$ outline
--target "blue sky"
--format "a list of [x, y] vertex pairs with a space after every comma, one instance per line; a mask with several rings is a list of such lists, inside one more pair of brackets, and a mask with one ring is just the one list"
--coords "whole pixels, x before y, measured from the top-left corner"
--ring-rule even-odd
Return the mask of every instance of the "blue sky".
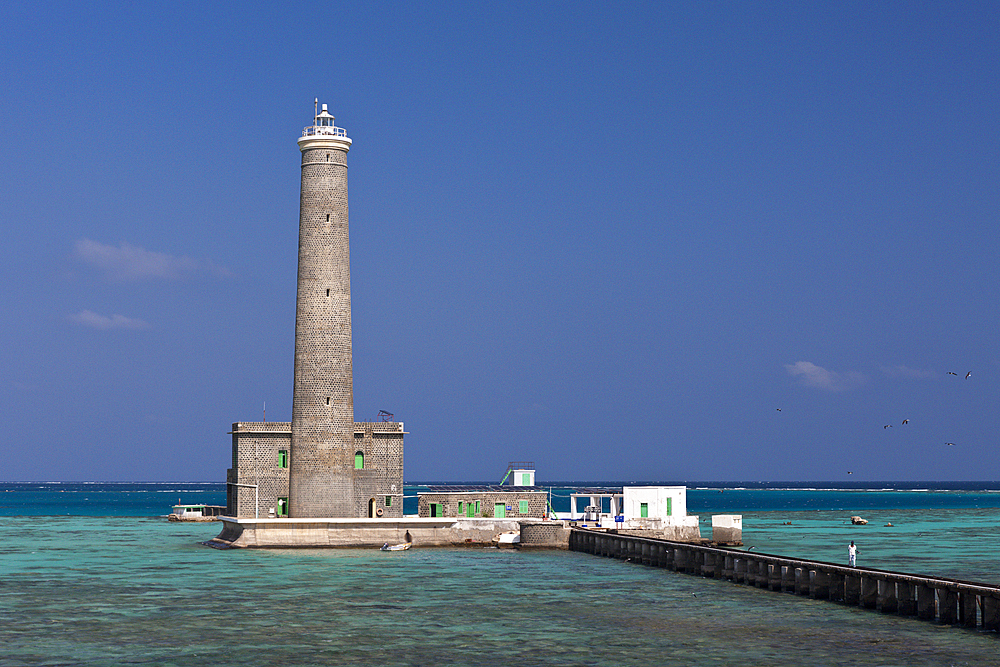
[[0, 152], [3, 292], [0, 301], [0, 398], [4, 407], [2, 480], [225, 480], [233, 421], [290, 419], [291, 407], [300, 153], [295, 143], [319, 98], [349, 133], [355, 419], [366, 420], [386, 408], [406, 424], [406, 480], [499, 480], [510, 460], [534, 460], [541, 480], [998, 480], [998, 241], [1000, 8], [990, 2], [364, 3], [7, 3], [0, 8]]

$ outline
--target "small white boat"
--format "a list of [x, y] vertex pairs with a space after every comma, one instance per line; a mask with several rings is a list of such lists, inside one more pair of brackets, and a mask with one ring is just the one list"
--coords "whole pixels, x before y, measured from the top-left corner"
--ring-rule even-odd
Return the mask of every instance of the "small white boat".
[[383, 544], [380, 550], [383, 551], [404, 551], [410, 549], [412, 543], [407, 542], [394, 545], [390, 545], [387, 543]]
[[170, 521], [216, 521], [220, 515], [225, 514], [227, 508], [223, 506], [196, 504], [180, 504], [172, 506], [172, 512], [166, 517]]
[[515, 544], [520, 544], [520, 536], [519, 531], [507, 531], [496, 535], [495, 535], [492, 541], [495, 546], [502, 547], [511, 547]]

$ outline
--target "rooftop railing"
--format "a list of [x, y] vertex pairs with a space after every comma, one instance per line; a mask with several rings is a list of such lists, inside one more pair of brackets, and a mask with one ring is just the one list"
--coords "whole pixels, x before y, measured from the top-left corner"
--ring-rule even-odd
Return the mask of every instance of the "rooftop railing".
[[305, 127], [303, 131], [303, 136], [325, 135], [334, 136], [347, 137], [347, 133], [345, 129], [332, 126], [314, 126]]

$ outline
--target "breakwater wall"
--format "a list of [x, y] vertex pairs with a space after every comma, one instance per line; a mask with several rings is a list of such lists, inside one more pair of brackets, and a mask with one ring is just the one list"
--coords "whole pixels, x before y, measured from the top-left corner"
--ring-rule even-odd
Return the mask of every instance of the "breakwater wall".
[[569, 550], [629, 561], [704, 577], [729, 580], [735, 583], [852, 605], [876, 611], [914, 617], [924, 620], [995, 632], [1000, 631], [1000, 587], [987, 584], [858, 567], [854, 568], [824, 562], [789, 558], [771, 555], [574, 528], [569, 537]]
[[412, 542], [415, 547], [491, 545], [497, 533], [519, 530], [517, 519], [422, 518], [418, 517], [388, 518], [329, 518], [325, 519], [265, 518], [260, 519], [221, 517], [222, 532], [216, 537], [202, 544], [222, 549], [235, 548], [316, 548], [327, 547], [376, 548], [385, 543]]

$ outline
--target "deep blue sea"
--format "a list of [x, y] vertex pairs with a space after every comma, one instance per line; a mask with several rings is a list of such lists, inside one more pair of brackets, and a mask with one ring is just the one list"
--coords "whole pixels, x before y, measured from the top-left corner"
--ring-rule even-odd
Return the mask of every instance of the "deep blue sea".
[[[1000, 665], [1000, 637], [616, 561], [568, 552], [524, 552], [490, 549], [422, 549], [393, 553], [357, 549], [241, 550], [217, 551], [198, 544], [219, 533], [218, 523], [170, 523], [163, 519], [175, 502], [225, 504], [225, 485], [194, 483], [120, 484], [0, 483], [0, 665], [617, 665]], [[859, 543], [859, 564], [1000, 584], [995, 538], [1000, 520], [1000, 483], [746, 484], [689, 483], [688, 512], [702, 517], [702, 534], [708, 538], [712, 513], [739, 513], [744, 515], [744, 543], [759, 552], [845, 562], [848, 541]], [[556, 512], [568, 511], [570, 488], [622, 485], [596, 482], [556, 482], [551, 485]], [[418, 485], [407, 485], [404, 509], [413, 513]], [[849, 524], [855, 513], [870, 520], [866, 527]]]

